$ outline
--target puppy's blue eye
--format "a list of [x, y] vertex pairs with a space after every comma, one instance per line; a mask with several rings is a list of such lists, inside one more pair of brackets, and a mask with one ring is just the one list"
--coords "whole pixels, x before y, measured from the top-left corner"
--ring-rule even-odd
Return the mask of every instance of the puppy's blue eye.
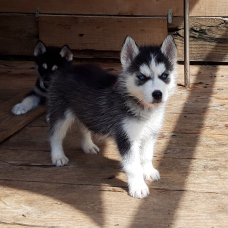
[[138, 75], [140, 76], [137, 76], [139, 80], [144, 81], [146, 81], [148, 78], [147, 77], [143, 75]]
[[162, 79], [167, 79], [168, 75], [169, 74], [163, 73], [161, 76]]

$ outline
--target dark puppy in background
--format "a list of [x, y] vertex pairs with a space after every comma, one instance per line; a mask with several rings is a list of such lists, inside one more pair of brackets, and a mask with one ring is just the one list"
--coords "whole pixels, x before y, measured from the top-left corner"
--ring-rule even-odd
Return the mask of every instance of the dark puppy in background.
[[63, 69], [55, 72], [48, 96], [48, 114], [50, 118], [49, 125], [52, 163], [57, 166], [62, 166], [68, 163], [68, 159], [64, 153], [62, 143], [67, 131], [73, 122], [75, 121], [82, 135], [81, 146], [85, 153], [95, 154], [100, 150], [93, 142], [91, 138], [91, 132], [102, 135], [111, 136], [115, 139], [122, 159], [123, 168], [127, 175], [128, 180], [129, 194], [136, 198], [143, 198], [149, 195], [149, 189], [144, 180], [151, 181], [160, 179], [159, 172], [153, 166], [152, 162], [154, 146], [156, 141], [157, 136], [162, 126], [166, 103], [169, 96], [173, 93], [175, 86], [176, 47], [172, 36], [167, 36], [160, 46], [152, 46], [138, 47], [133, 39], [128, 36], [125, 41], [121, 53], [121, 58], [122, 70], [121, 74], [117, 77], [108, 73], [99, 67], [90, 65], [81, 65]]
[[35, 47], [34, 52], [36, 68], [38, 74], [38, 78], [34, 87], [32, 91], [28, 94], [25, 97], [20, 103], [15, 105], [12, 109], [12, 114], [19, 115], [24, 114], [41, 104], [45, 104], [47, 95], [47, 90], [51, 82], [54, 72], [58, 69], [62, 67], [66, 67], [70, 66], [73, 59], [73, 55], [68, 46], [66, 44], [62, 47], [52, 47], [50, 46], [46, 47], [42, 41], [38, 41]]

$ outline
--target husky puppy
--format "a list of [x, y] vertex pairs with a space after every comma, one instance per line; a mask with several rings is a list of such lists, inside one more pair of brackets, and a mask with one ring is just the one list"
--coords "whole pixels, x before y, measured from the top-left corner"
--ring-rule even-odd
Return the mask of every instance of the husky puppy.
[[24, 99], [20, 103], [15, 105], [12, 109], [12, 114], [19, 115], [24, 114], [41, 104], [45, 104], [47, 94], [47, 90], [50, 84], [50, 82], [53, 76], [53, 72], [57, 70], [60, 67], [71, 65], [71, 61], [73, 60], [73, 55], [67, 45], [64, 45], [62, 48], [58, 47], [46, 47], [42, 41], [38, 41], [35, 47], [34, 52], [36, 68], [38, 74], [38, 78], [34, 87], [32, 91], [27, 94]]
[[82, 136], [81, 145], [84, 152], [90, 154], [96, 154], [100, 149], [94, 144], [91, 138], [91, 132], [102, 135], [111, 136], [115, 139], [121, 156], [123, 169], [126, 173], [128, 180], [129, 194], [136, 198], [143, 198], [149, 195], [149, 189], [145, 181], [155, 181], [160, 179], [159, 172], [152, 165], [153, 152], [156, 139], [162, 125], [166, 102], [170, 94], [174, 90], [175, 84], [176, 47], [172, 36], [167, 36], [161, 46], [147, 46], [138, 48], [134, 40], [129, 35], [125, 41], [121, 53], [121, 58], [122, 70], [121, 74], [117, 77], [110, 74], [98, 67], [89, 65], [82, 65], [73, 67], [70, 69], [57, 71], [50, 87], [48, 99], [49, 125], [52, 163], [57, 166], [62, 166], [68, 163], [68, 159], [64, 153], [62, 143], [67, 131], [74, 120], [78, 126]]

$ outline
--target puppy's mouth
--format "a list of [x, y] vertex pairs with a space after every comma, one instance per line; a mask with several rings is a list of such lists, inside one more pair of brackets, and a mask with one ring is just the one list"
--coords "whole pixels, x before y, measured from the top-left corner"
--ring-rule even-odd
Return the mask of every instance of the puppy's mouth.
[[162, 102], [163, 104], [163, 101], [161, 100], [159, 101], [154, 101], [150, 103], [146, 103], [142, 101], [140, 101], [140, 104], [144, 107], [150, 108], [159, 106]]
[[163, 102], [162, 100], [155, 100], [150, 104], [159, 104]]

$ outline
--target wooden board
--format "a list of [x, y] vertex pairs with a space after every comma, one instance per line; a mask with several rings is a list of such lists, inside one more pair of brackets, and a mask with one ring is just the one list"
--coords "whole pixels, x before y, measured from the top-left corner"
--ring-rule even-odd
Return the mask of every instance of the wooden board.
[[21, 101], [26, 94], [26, 93], [23, 92], [23, 94], [20, 94], [6, 102], [2, 104], [1, 103], [0, 116], [0, 142], [1, 142], [31, 122], [45, 112], [45, 107], [41, 106], [23, 115], [16, 116], [11, 113], [11, 110], [13, 106]]
[[67, 16], [43, 15], [39, 17], [39, 36], [42, 41], [48, 45], [50, 44], [55, 45], [61, 45], [68, 44], [71, 49], [76, 49], [81, 50], [86, 49], [120, 51], [123, 43], [127, 35], [131, 35], [139, 45], [148, 44], [160, 44], [167, 35], [167, 19], [164, 17], [149, 18], [143, 17], [107, 17]]
[[[225, 18], [199, 18], [191, 17], [190, 20], [190, 61], [205, 61], [224, 62], [228, 62], [228, 20]], [[168, 24], [169, 33], [173, 34], [177, 45], [178, 55], [178, 60], [183, 61], [184, 59], [184, 28], [183, 17], [174, 17], [172, 24]]]
[[14, 97], [17, 97], [19, 93], [24, 93], [31, 91], [35, 84], [37, 79], [37, 74], [35, 68], [35, 63], [32, 61], [8, 61], [0, 60], [0, 104], [1, 104], [9, 100]]
[[[1, 7], [0, 12], [10, 12], [31, 13], [35, 13], [37, 7], [39, 7], [41, 13], [50, 14], [74, 14], [107, 15], [136, 15], [161, 16], [165, 16], [168, 14], [168, 10], [172, 8], [173, 16], [183, 16], [183, 1], [181, 0], [169, 1], [171, 0], [146, 0], [142, 1], [138, 0], [124, 0], [126, 1], [118, 0], [111, 1], [103, 0], [97, 0], [96, 3], [92, 0], [86, 0], [82, 1], [74, 0], [61, 1], [51, 0], [48, 1], [44, 0], [32, 0], [34, 1], [26, 0], [9, 0], [11, 1], [4, 0], [0, 0]], [[227, 0], [220, 0], [218, 5], [218, 2], [213, 0], [190, 0], [190, 16], [226, 16], [227, 14], [228, 4]]]
[[[161, 178], [160, 182], [149, 183], [150, 196], [142, 200], [133, 199], [127, 195], [126, 176], [121, 170], [120, 159], [116, 146], [112, 140], [96, 141], [102, 151], [97, 155], [85, 155], [80, 148], [80, 139], [77, 129], [73, 127], [67, 136], [64, 145], [65, 151], [70, 160], [69, 166], [58, 168], [51, 165], [47, 128], [44, 115], [35, 120], [20, 131], [0, 144], [0, 227], [6, 228], [13, 227], [19, 228], [26, 227], [102, 227], [106, 228], [115, 227], [159, 227], [197, 227], [201, 228], [210, 227], [219, 227], [226, 228], [228, 221], [228, 182], [227, 178], [228, 172], [227, 134], [228, 98], [227, 90], [228, 82], [228, 66], [191, 66], [191, 90], [178, 86], [174, 95], [170, 99], [167, 105], [164, 124], [156, 144], [154, 156], [154, 166], [160, 170]], [[15, 66], [15, 70], [26, 73], [29, 63], [23, 64], [10, 64], [5, 61], [4, 66], [0, 68], [0, 77], [4, 77], [4, 69], [8, 78], [14, 79], [14, 76], [7, 72], [7, 65]], [[115, 73], [120, 72], [120, 63], [99, 63], [110, 72]], [[178, 84], [183, 83], [183, 66], [177, 65]], [[7, 81], [1, 80], [2, 86], [10, 86]]]
[[[0, 49], [0, 55], [28, 55], [33, 56], [33, 53], [35, 45], [38, 40], [38, 24], [35, 20], [35, 16], [33, 15], [21, 14], [8, 14], [0, 13]], [[1, 3], [0, 4], [2, 7]]]

